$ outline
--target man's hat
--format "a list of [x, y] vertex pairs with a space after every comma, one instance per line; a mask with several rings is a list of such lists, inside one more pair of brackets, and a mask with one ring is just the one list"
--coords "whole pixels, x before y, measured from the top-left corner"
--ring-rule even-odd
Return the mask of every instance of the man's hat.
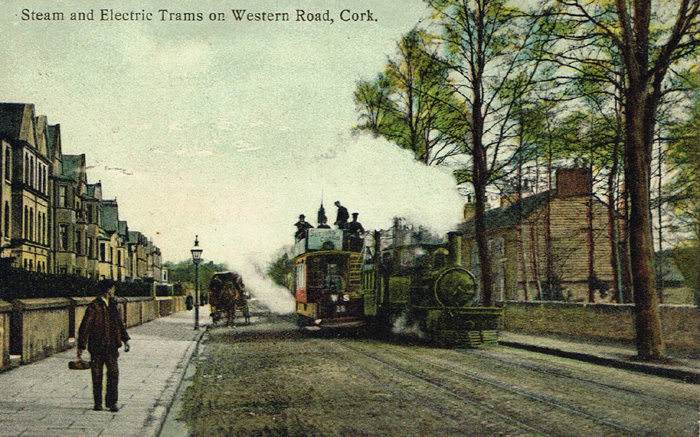
[[306, 217], [304, 216], [306, 215], [303, 214], [299, 215], [300, 220], [301, 219], [303, 219]]
[[353, 215], [351, 216], [355, 217], [359, 215], [359, 213], [355, 212], [351, 214]]

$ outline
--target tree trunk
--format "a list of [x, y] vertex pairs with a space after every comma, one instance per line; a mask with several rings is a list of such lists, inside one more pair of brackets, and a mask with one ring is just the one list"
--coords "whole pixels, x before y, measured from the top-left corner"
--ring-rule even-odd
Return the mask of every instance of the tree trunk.
[[[615, 180], [617, 172], [617, 158], [614, 158], [614, 163], [608, 178], [607, 188], [608, 192], [608, 203], [607, 207], [608, 221], [608, 230], [610, 249], [610, 259], [613, 276], [614, 299], [619, 304], [623, 302], [622, 291], [622, 284], [620, 268], [620, 256], [618, 244], [618, 232], [617, 228], [618, 222], [615, 212]], [[617, 150], [617, 146], [615, 146], [615, 157]]]
[[482, 293], [484, 306], [492, 306], [492, 278], [491, 265], [488, 247], [488, 240], [485, 216], [486, 204], [486, 165], [485, 154], [481, 146], [474, 145], [474, 165], [473, 175], [475, 194], [475, 228], [476, 240], [480, 264], [482, 287]]
[[636, 344], [639, 357], [645, 359], [658, 359], [664, 357], [664, 347], [662, 336], [658, 299], [654, 277], [652, 230], [650, 212], [650, 168], [651, 154], [649, 137], [646, 132], [653, 131], [653, 118], [649, 121], [646, 115], [654, 111], [649, 111], [647, 98], [645, 81], [630, 82], [625, 104], [626, 126], [626, 134], [625, 157], [627, 168], [625, 179], [630, 201], [629, 234], [631, 263], [634, 267], [632, 271], [635, 305]]
[[[588, 301], [591, 303], [595, 302], [595, 294], [597, 278], [595, 267], [595, 258], [594, 225], [593, 198], [591, 182], [589, 182], [589, 193], [587, 197], [587, 237], [588, 259]], [[591, 173], [591, 179], [592, 177], [592, 171]]]

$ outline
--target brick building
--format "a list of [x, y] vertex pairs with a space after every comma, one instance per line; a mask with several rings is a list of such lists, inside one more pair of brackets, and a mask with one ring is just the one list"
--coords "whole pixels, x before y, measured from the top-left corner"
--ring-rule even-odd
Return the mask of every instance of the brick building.
[[[595, 290], [594, 300], [610, 300], [615, 278], [613, 267], [612, 248], [618, 250], [622, 245], [621, 237], [611, 245], [610, 238], [610, 223], [607, 204], [601, 201], [591, 193], [590, 174], [587, 169], [569, 169], [559, 169], [556, 174], [556, 188], [521, 199], [509, 199], [504, 201], [501, 207], [486, 211], [486, 223], [493, 279], [493, 297], [494, 301], [511, 300], [541, 300], [559, 299], [575, 301], [589, 301], [589, 287]], [[460, 228], [464, 232], [463, 247], [463, 259], [466, 265], [478, 278], [480, 274], [479, 259], [475, 239], [473, 210], [469, 204], [465, 208], [465, 220]], [[618, 236], [622, 235], [622, 218], [615, 213], [614, 225]]]

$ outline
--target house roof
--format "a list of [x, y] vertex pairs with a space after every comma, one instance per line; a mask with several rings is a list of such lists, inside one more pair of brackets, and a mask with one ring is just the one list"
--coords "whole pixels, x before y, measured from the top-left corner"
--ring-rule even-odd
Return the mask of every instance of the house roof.
[[116, 232], [119, 230], [118, 207], [116, 200], [105, 200], [100, 203], [100, 227], [106, 231], [111, 232]]
[[80, 182], [81, 178], [84, 174], [85, 170], [85, 154], [79, 155], [63, 155], [62, 176], [64, 176], [75, 182]]
[[24, 140], [34, 144], [33, 138], [27, 138], [28, 133], [26, 125], [28, 121], [33, 121], [34, 108], [32, 104], [18, 103], [0, 103], [0, 136], [12, 140]]
[[[486, 231], [492, 231], [504, 228], [515, 227], [522, 219], [535, 211], [539, 206], [544, 204], [550, 199], [556, 197], [556, 190], [553, 190], [537, 194], [525, 198], [511, 205], [505, 207], [495, 208], [485, 211]], [[460, 225], [460, 230], [466, 235], [471, 235], [475, 234], [475, 218], [471, 217]]]
[[121, 221], [121, 219], [118, 223], [118, 232], [119, 234], [124, 236], [128, 236], [128, 226], [127, 221]]
[[678, 283], [684, 283], [685, 278], [673, 259], [669, 250], [656, 254], [656, 266], [664, 282], [671, 283], [673, 282]]
[[54, 125], [49, 125], [47, 131], [47, 154], [50, 156], [56, 155], [61, 156], [62, 152], [61, 150], [60, 133], [60, 124]]

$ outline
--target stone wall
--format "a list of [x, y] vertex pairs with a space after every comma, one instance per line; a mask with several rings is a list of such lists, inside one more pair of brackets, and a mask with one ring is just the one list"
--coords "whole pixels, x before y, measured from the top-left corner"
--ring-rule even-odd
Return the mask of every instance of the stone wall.
[[154, 298], [149, 300], [143, 301], [141, 302], [142, 320], [142, 324], [159, 318], [159, 306], [158, 302]]
[[[556, 302], [507, 302], [505, 306], [503, 330], [539, 335], [561, 335], [585, 340], [604, 341], [615, 341], [633, 344], [635, 339], [633, 305], [587, 304]], [[661, 317], [665, 343], [668, 349], [692, 353], [700, 352], [700, 314], [700, 308], [689, 306], [660, 305]]]
[[158, 303], [159, 311], [159, 316], [162, 317], [172, 314], [173, 310], [172, 309], [173, 305], [172, 304], [172, 297], [155, 297]]
[[12, 304], [4, 301], [0, 300], [0, 352], [2, 355], [0, 359], [0, 371], [10, 367], [10, 338], [12, 310]]
[[127, 304], [125, 306], [126, 310], [124, 316], [124, 321], [127, 328], [140, 325], [140, 324], [144, 323], [143, 310], [144, 302], [152, 301], [155, 298], [151, 297], [130, 297], [125, 299]]
[[69, 326], [69, 320], [71, 303], [69, 299], [63, 298], [45, 298], [43, 299], [21, 299], [13, 301], [13, 307], [11, 327], [11, 353], [15, 355], [21, 355], [21, 363], [26, 364], [38, 360], [55, 353], [68, 349], [70, 345], [68, 341], [70, 337]]
[[[11, 364], [11, 355], [19, 355], [21, 364], [30, 363], [74, 346], [74, 340], [89, 303], [93, 301], [94, 297], [87, 298], [72, 298], [20, 299], [9, 303], [0, 300], [0, 370], [5, 370], [19, 363]], [[166, 315], [185, 310], [184, 296], [159, 298], [149, 297], [118, 298], [119, 309], [127, 327], [133, 327], [159, 318], [161, 313]]]
[[82, 321], [88, 306], [95, 298], [93, 297], [78, 297], [74, 298], [70, 298], [71, 304], [69, 318], [69, 333], [71, 337], [77, 338], [79, 326]]

